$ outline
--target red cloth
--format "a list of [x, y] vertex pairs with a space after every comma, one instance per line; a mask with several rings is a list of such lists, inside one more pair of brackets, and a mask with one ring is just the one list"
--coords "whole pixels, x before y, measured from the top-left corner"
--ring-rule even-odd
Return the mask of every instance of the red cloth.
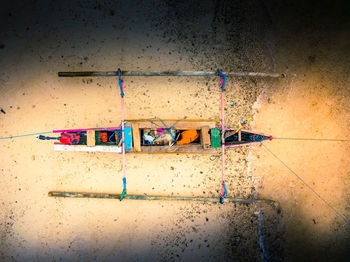
[[61, 134], [60, 142], [63, 144], [71, 145], [75, 145], [79, 143], [80, 137], [80, 136], [73, 133], [64, 133], [66, 132], [62, 133]]

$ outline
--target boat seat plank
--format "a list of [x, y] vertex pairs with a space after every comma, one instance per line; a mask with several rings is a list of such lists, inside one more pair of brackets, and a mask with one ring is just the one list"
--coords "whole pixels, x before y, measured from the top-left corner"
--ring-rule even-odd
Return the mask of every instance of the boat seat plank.
[[87, 130], [87, 146], [90, 147], [94, 147], [96, 145], [95, 134], [95, 130]]
[[206, 150], [210, 148], [210, 139], [209, 130], [209, 126], [205, 126], [201, 128], [201, 133], [200, 138], [202, 147]]
[[141, 152], [141, 141], [139, 125], [138, 123], [133, 123], [131, 124], [132, 130], [133, 141], [134, 151], [137, 152]]

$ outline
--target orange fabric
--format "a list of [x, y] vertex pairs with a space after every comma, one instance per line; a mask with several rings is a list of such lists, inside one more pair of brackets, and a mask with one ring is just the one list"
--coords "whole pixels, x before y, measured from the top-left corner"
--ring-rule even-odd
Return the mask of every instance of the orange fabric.
[[199, 136], [198, 131], [194, 129], [192, 130], [188, 130], [184, 131], [181, 133], [182, 137], [181, 140], [177, 141], [177, 144], [180, 145], [188, 144], [192, 142], [198, 138]]
[[106, 132], [101, 132], [99, 136], [100, 143], [106, 143], [108, 139], [107, 134]]

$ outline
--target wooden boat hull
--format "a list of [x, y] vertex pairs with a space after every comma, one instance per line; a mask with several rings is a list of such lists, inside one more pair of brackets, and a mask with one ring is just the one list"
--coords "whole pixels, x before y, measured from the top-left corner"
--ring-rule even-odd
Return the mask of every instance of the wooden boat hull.
[[[182, 120], [172, 119], [167, 119], [163, 120], [157, 119], [138, 119], [134, 120], [128, 119], [125, 125], [125, 144], [127, 153], [143, 153], [176, 154], [207, 154], [211, 155], [220, 153], [222, 130], [217, 126], [220, 126], [220, 120], [216, 119], [202, 120], [196, 120], [186, 119]], [[108, 128], [73, 129], [67, 130], [55, 130], [54, 133], [73, 133], [82, 136], [78, 145], [68, 145], [60, 143], [54, 143], [54, 151], [69, 151], [92, 152], [101, 152], [122, 153], [122, 147], [118, 135], [121, 131], [121, 127], [112, 127]], [[171, 146], [167, 145], [155, 145], [145, 144], [142, 140], [142, 135], [145, 130], [160, 128], [167, 130], [170, 128], [175, 128], [178, 134], [185, 130], [190, 130], [194, 129], [198, 131], [199, 138], [192, 143], [183, 145], [175, 144]], [[237, 132], [233, 129], [227, 129], [225, 132], [225, 145], [227, 148], [241, 146], [264, 141], [265, 140], [272, 140], [272, 136], [268, 136], [244, 130]], [[100, 133], [105, 133], [108, 138], [108, 142], [103, 142], [99, 141]], [[219, 134], [215, 137], [214, 133]]]

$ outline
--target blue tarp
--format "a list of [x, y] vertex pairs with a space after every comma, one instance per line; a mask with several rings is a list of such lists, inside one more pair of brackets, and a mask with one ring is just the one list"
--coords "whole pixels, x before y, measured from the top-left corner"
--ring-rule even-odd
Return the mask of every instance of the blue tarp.
[[132, 144], [132, 128], [130, 127], [124, 127], [125, 139], [125, 149], [127, 150], [131, 150]]

